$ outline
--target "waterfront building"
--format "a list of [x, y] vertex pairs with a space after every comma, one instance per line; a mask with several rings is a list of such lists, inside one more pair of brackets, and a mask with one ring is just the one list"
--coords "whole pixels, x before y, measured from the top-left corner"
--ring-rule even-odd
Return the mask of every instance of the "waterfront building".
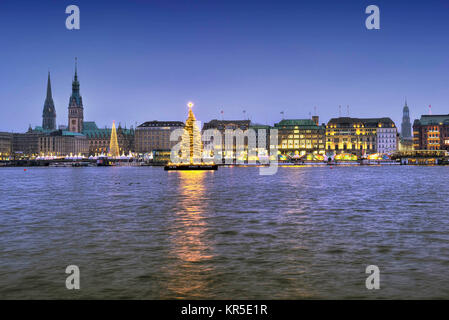
[[148, 121], [136, 127], [135, 134], [135, 151], [138, 153], [149, 153], [158, 150], [158, 152], [162, 152], [164, 150], [171, 150], [172, 147], [178, 143], [178, 141], [170, 141], [170, 136], [173, 131], [177, 129], [184, 129], [184, 123], [180, 121]]
[[422, 115], [420, 119], [415, 119], [413, 126], [413, 144], [414, 150], [449, 150], [449, 114], [447, 115]]
[[[112, 128], [98, 128], [95, 122], [91, 121], [87, 121], [83, 123], [83, 134], [87, 137], [89, 145], [89, 155], [107, 154], [109, 150]], [[123, 128], [120, 123], [116, 131], [120, 154], [128, 154], [135, 151], [135, 147], [134, 140], [135, 131], [132, 127], [129, 129]]]
[[[202, 132], [212, 129], [218, 130], [221, 135], [222, 145], [222, 149], [217, 151], [221, 155], [222, 159], [228, 157], [234, 159], [236, 152], [237, 142], [236, 138], [232, 137], [232, 151], [230, 154], [226, 154], [226, 139], [225, 134], [226, 130], [230, 130], [234, 135], [237, 130], [242, 130], [243, 134], [247, 134], [247, 130], [249, 129], [251, 124], [250, 120], [220, 120], [214, 119], [203, 124]], [[246, 135], [243, 139], [243, 148], [244, 152], [247, 152], [248, 146], [248, 138]], [[209, 148], [209, 144], [214, 144], [214, 137], [211, 137], [209, 140], [204, 142], [204, 148]], [[213, 146], [215, 150], [218, 146]], [[240, 155], [244, 157], [246, 155]]]
[[[83, 153], [81, 154], [92, 155], [107, 154], [109, 150], [112, 128], [98, 128], [95, 122], [91, 121], [83, 122], [83, 132], [81, 133], [69, 131], [65, 126], [61, 126], [62, 128], [56, 131], [55, 135], [52, 135], [52, 133], [42, 129], [42, 127], [37, 127], [32, 131], [41, 133], [43, 137], [48, 137], [48, 140], [43, 139], [41, 144], [40, 153], [48, 154], [46, 152], [59, 152], [57, 153], [67, 152], [66, 155]], [[131, 129], [123, 128], [119, 125], [116, 131], [120, 154], [128, 154], [134, 151], [134, 130], [131, 126]], [[84, 152], [84, 143], [83, 141], [75, 143], [64, 143], [64, 148], [60, 147], [50, 147], [45, 141], [60, 141], [64, 140], [71, 141], [68, 137], [72, 137], [72, 136], [82, 140], [81, 136], [84, 136], [88, 146], [88, 151]], [[60, 135], [65, 138], [55, 138], [53, 137]], [[71, 146], [75, 147], [73, 150], [67, 149]], [[76, 133], [76, 135], [71, 135], [71, 133]]]
[[57, 130], [45, 135], [39, 137], [39, 154], [44, 155], [48, 155], [59, 156], [64, 157], [68, 155], [77, 155], [88, 156], [89, 152], [89, 144], [87, 139], [85, 135], [79, 133], [67, 131]]
[[54, 104], [52, 96], [51, 85], [50, 76], [50, 72], [48, 73], [47, 90], [46, 99], [45, 99], [42, 118], [42, 128], [45, 130], [50, 130], [48, 131], [56, 130], [56, 113]]
[[[111, 137], [111, 128], [99, 129], [95, 122], [89, 121], [84, 121], [84, 110], [82, 98], [80, 94], [80, 85], [77, 72], [77, 62], [75, 59], [75, 71], [72, 83], [72, 92], [69, 100], [68, 113], [68, 125], [60, 125], [56, 131], [56, 113], [52, 96], [50, 73], [48, 74], [47, 89], [47, 93], [43, 111], [42, 126], [37, 126], [33, 129], [30, 127], [27, 133], [13, 134], [12, 152], [17, 153], [19, 157], [31, 157], [44, 154], [63, 155], [77, 154], [88, 155], [108, 154]], [[122, 128], [120, 124], [116, 132], [120, 154], [128, 154], [134, 151], [134, 129]]]
[[274, 129], [278, 129], [278, 149], [282, 155], [286, 155], [293, 156], [297, 155], [302, 156], [308, 154], [318, 154], [325, 155], [325, 129], [324, 125], [319, 125], [319, 118], [315, 115], [313, 119], [288, 119], [282, 120], [274, 125]]
[[377, 153], [390, 153], [394, 152], [398, 150], [399, 140], [397, 128], [393, 126], [382, 126], [377, 128]]
[[406, 139], [401, 137], [399, 140], [398, 150], [401, 152], [409, 152], [414, 150], [413, 143], [413, 139]]
[[[272, 127], [268, 125], [252, 124], [248, 128], [254, 130], [256, 138], [256, 148], [260, 151], [266, 150], [268, 155], [270, 148], [270, 131]], [[263, 131], [258, 132], [260, 131], [258, 130], [265, 130], [265, 144], [263, 144], [259, 145], [259, 134], [262, 134]]]
[[83, 133], [84, 111], [82, 99], [80, 93], [80, 84], [78, 80], [77, 69], [77, 63], [75, 59], [75, 73], [74, 78], [72, 84], [72, 93], [69, 100], [68, 115], [68, 125], [69, 131], [79, 133]]
[[220, 120], [214, 119], [212, 120], [204, 123], [203, 127], [203, 131], [210, 129], [216, 129], [220, 131], [223, 135], [224, 134], [226, 129], [231, 130], [241, 129], [242, 131], [246, 131], [250, 126], [251, 123], [250, 120]]
[[413, 150], [411, 151], [401, 151], [403, 152], [393, 154], [391, 158], [393, 160], [399, 160], [401, 164], [416, 165], [428, 165], [447, 164], [447, 150]]
[[12, 143], [12, 150], [14, 157], [18, 159], [23, 158], [32, 158], [39, 155], [39, 140], [44, 134], [43, 132], [32, 130], [30, 126], [28, 132], [24, 133], [12, 133], [13, 138]]
[[4, 132], [0, 132], [0, 160], [9, 160], [11, 156], [12, 152], [12, 134], [10, 133]]
[[403, 115], [401, 127], [401, 137], [404, 139], [412, 139], [411, 123], [410, 121], [409, 108], [407, 105], [407, 101], [405, 101], [405, 104], [403, 108]]
[[343, 117], [333, 118], [328, 122], [326, 128], [326, 152], [330, 154], [339, 154], [344, 153], [353, 154], [359, 157], [368, 154], [376, 153], [380, 151], [391, 152], [396, 150], [394, 146], [397, 146], [397, 130], [393, 121], [389, 118], [367, 118], [363, 119], [359, 118]]

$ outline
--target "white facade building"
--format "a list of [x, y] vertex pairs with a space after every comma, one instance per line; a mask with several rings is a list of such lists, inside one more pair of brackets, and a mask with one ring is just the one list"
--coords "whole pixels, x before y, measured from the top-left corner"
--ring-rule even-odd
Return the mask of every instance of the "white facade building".
[[397, 128], [395, 127], [381, 127], [377, 129], [377, 152], [380, 153], [389, 153], [397, 151], [398, 145]]

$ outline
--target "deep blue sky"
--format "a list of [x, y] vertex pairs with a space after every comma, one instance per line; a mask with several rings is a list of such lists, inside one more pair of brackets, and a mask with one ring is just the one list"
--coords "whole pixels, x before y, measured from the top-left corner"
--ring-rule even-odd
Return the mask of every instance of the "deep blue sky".
[[[218, 118], [223, 107], [225, 119], [242, 119], [243, 109], [254, 122], [271, 124], [280, 120], [280, 111], [285, 111], [285, 118], [308, 118], [315, 105], [322, 122], [338, 115], [338, 105], [342, 105], [342, 113], [346, 116], [346, 105], [350, 105], [350, 115], [357, 117], [389, 116], [400, 125], [402, 107], [407, 96], [412, 119], [428, 112], [428, 105], [432, 103], [433, 113], [449, 113], [449, 0], [419, 1], [348, 1], [184, 0], [71, 1], [55, 0], [26, 1], [0, 0], [0, 33], [1, 47], [0, 100], [1, 106], [0, 131], [25, 131], [29, 124], [40, 125], [43, 104], [45, 99], [47, 72], [50, 68], [58, 124], [67, 124], [67, 107], [71, 89], [75, 55], [79, 60], [79, 75], [85, 111], [85, 120], [95, 120], [100, 126], [111, 125], [113, 120], [129, 125], [149, 120], [185, 120], [187, 112], [186, 103], [190, 100], [195, 102], [194, 112], [202, 122]], [[81, 30], [70, 31], [65, 28], [65, 7], [71, 4], [79, 5], [81, 13]], [[365, 7], [370, 4], [379, 5], [381, 13], [381, 30], [366, 30], [365, 25]]]

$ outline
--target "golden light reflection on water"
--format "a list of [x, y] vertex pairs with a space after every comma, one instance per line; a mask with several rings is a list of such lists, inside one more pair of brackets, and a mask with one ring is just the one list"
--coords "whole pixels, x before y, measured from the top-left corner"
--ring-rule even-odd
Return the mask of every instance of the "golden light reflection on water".
[[212, 249], [212, 245], [207, 237], [208, 226], [205, 215], [209, 212], [208, 209], [205, 181], [206, 177], [214, 172], [198, 171], [184, 171], [182, 172], [172, 172], [178, 175], [179, 183], [179, 194], [176, 207], [176, 215], [172, 229], [172, 247], [170, 255], [175, 258], [176, 264], [172, 270], [172, 275], [168, 285], [168, 290], [174, 294], [176, 298], [197, 297], [204, 294], [207, 290], [207, 280], [213, 271], [211, 266], [208, 262], [213, 258]]

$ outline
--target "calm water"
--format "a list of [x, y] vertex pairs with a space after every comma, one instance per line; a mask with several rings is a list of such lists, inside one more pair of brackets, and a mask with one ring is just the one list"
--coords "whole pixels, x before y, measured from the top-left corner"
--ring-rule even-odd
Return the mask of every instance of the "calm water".
[[[449, 298], [449, 167], [397, 167], [281, 168], [275, 176], [258, 176], [258, 168], [221, 168], [216, 172], [166, 172], [159, 168], [28, 168], [0, 168], [0, 298], [64, 299], [79, 298], [163, 299], [184, 298], [240, 299], [245, 298], [277, 299], [326, 298]], [[65, 290], [65, 267], [72, 264], [78, 265], [81, 271], [81, 291]], [[369, 292], [365, 287], [365, 267], [372, 264], [379, 266], [381, 273], [381, 290]]]

